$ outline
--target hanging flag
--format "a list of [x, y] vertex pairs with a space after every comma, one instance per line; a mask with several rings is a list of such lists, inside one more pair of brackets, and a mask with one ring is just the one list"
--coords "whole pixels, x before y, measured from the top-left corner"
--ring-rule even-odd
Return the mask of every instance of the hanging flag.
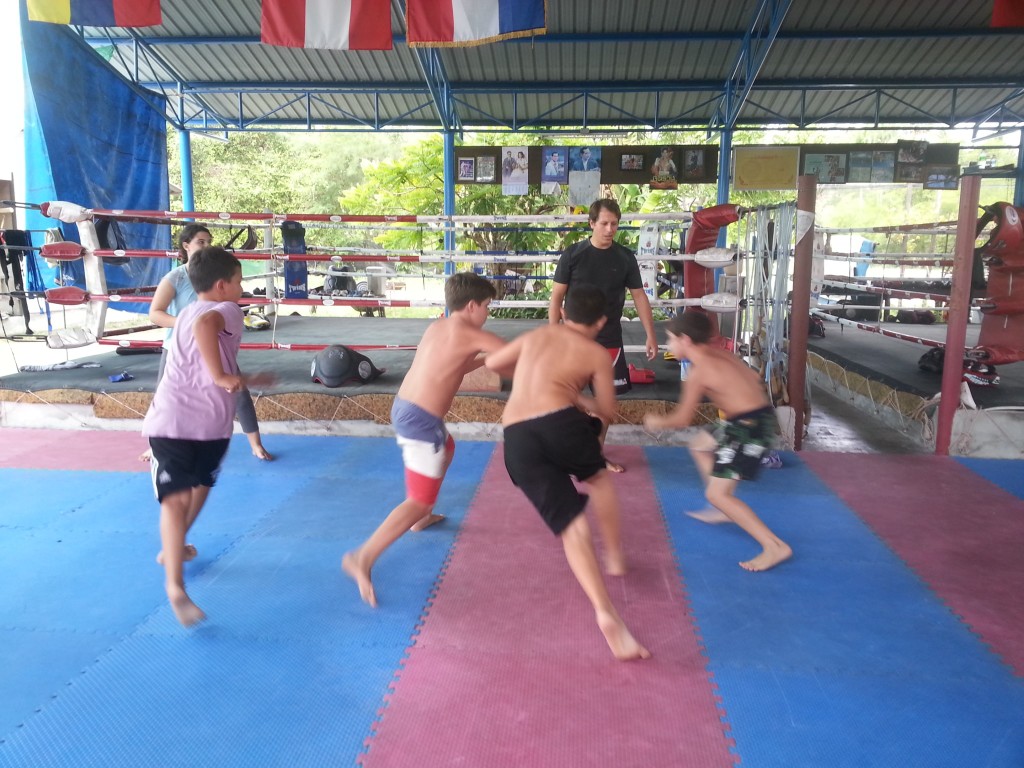
[[161, 8], [159, 0], [27, 0], [27, 14], [29, 20], [83, 26], [112, 27], [134, 27], [157, 26], [162, 24]]
[[991, 27], [996, 28], [1020, 28], [1024, 27], [1024, 0], [994, 0], [991, 23]]
[[262, 0], [261, 40], [264, 44], [291, 47], [344, 50], [390, 50], [392, 46], [390, 0]]
[[410, 46], [469, 46], [506, 39], [542, 34], [546, 33], [545, 0], [407, 0], [407, 41]]

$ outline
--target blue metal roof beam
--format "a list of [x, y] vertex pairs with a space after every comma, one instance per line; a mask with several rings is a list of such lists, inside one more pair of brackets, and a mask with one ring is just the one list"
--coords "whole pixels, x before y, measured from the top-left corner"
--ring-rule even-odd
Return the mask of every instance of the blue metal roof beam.
[[[829, 42], [926, 39], [957, 40], [980, 37], [1017, 37], [1020, 33], [1017, 29], [984, 27], [957, 29], [929, 29], [925, 28], [873, 30], [780, 31], [775, 39], [781, 41], [820, 41]], [[495, 44], [508, 45], [528, 44], [535, 45], [577, 43], [594, 43], [604, 45], [620, 43], [683, 43], [706, 42], [742, 42], [746, 33], [717, 31], [713, 32], [572, 34], [548, 34], [536, 37], [515, 38]], [[260, 36], [240, 35], [236, 36], [162, 36], [146, 37], [147, 43], [154, 46], [175, 45], [248, 45], [261, 43]], [[85, 41], [99, 45], [128, 45], [132, 43], [132, 37], [110, 37], [87, 35]], [[397, 34], [392, 36], [394, 45], [406, 45], [406, 36]]]
[[[690, 109], [684, 111], [671, 118], [661, 121], [655, 123], [655, 130], [671, 129], [671, 127], [677, 124], [684, 125], [690, 125], [682, 122], [687, 115], [695, 114], [699, 110], [715, 102], [719, 97], [716, 95], [699, 103]], [[699, 117], [701, 124], [705, 122], [703, 117]]]
[[452, 97], [452, 89], [442, 61], [436, 49], [416, 48], [415, 52], [428, 89], [432, 97], [443, 130], [461, 130], [461, 124]]
[[776, 38], [791, 4], [791, 0], [761, 0], [750, 27], [744, 36], [730, 75], [723, 87], [721, 101], [708, 127], [709, 132], [717, 130], [732, 130]]
[[[413, 49], [441, 124], [442, 131], [461, 131], [461, 122], [452, 97], [451, 83], [437, 48], [422, 47]], [[392, 0], [395, 9], [402, 18], [406, 16], [405, 0]]]
[[[589, 81], [582, 88], [580, 83], [560, 81], [509, 86], [503, 84], [471, 81], [451, 83], [447, 86], [453, 96], [508, 94], [592, 94], [682, 92], [706, 92], [719, 94], [723, 92], [722, 82], [709, 80], [641, 81]], [[415, 94], [421, 95], [429, 92], [429, 87], [417, 81], [400, 83], [372, 82], [314, 81], [293, 82], [287, 81], [199, 81], [181, 84], [155, 81], [139, 82], [142, 87], [181, 89], [185, 94], [234, 93], [241, 91], [252, 93], [279, 94], [314, 92], [346, 94], [368, 93]], [[1024, 85], [1021, 79], [1001, 76], [991, 78], [927, 79], [919, 78], [897, 79], [867, 79], [849, 82], [803, 79], [758, 80], [750, 89], [758, 91], [797, 90], [818, 91], [867, 90], [884, 89], [943, 90], [980, 88], [1003, 88], [1014, 91]]]
[[[174, 79], [179, 102], [178, 113], [173, 115], [170, 105], [171, 101], [168, 97], [168, 108], [165, 112], [168, 116], [168, 121], [178, 130], [183, 129], [186, 123], [184, 119], [184, 95], [180, 89], [185, 80], [165, 59], [147, 45], [147, 39], [135, 30], [129, 30], [129, 34], [136, 45], [136, 58], [141, 54], [153, 70], [161, 69]], [[201, 109], [214, 115], [215, 119], [222, 120], [200, 96], [192, 95], [188, 97]], [[136, 68], [136, 83], [137, 81], [137, 66]], [[155, 61], [156, 67], [152, 66]]]

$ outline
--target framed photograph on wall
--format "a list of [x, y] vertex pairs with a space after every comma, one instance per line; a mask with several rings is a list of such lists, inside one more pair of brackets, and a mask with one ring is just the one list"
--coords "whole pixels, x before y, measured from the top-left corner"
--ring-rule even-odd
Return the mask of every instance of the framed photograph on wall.
[[846, 182], [847, 155], [843, 153], [821, 153], [804, 155], [803, 174], [816, 176], [819, 184], [842, 184]]
[[957, 190], [959, 181], [959, 169], [958, 165], [929, 165], [925, 167], [925, 177], [923, 181], [923, 188], [933, 190]]
[[871, 176], [870, 181], [873, 183], [893, 183], [895, 178], [895, 152], [889, 151], [872, 151], [872, 159]]
[[643, 154], [622, 154], [620, 157], [620, 170], [625, 171], [644, 171], [645, 161]]
[[899, 183], [923, 183], [925, 180], [925, 174], [926, 166], [919, 164], [914, 164], [898, 163], [896, 166], [896, 172], [895, 181]]
[[706, 169], [705, 165], [706, 161], [705, 151], [702, 149], [687, 149], [684, 151], [683, 164], [683, 177], [686, 179], [704, 179], [706, 176]]
[[868, 183], [871, 181], [872, 159], [872, 151], [853, 151], [848, 154], [847, 183]]
[[478, 156], [476, 159], [476, 174], [475, 181], [479, 183], [490, 183], [495, 181], [496, 165], [494, 156]]
[[476, 162], [474, 158], [464, 158], [459, 158], [458, 165], [458, 173], [457, 180], [464, 182], [476, 182]]
[[600, 171], [602, 152], [602, 148], [598, 146], [582, 146], [570, 148], [570, 171]]
[[679, 172], [676, 160], [678, 148], [670, 146], [659, 147], [653, 157], [650, 168], [651, 178], [650, 185], [652, 189], [676, 189], [678, 185]]
[[564, 147], [542, 147], [542, 167], [541, 182], [553, 182], [561, 184], [568, 183], [568, 149]]
[[928, 149], [928, 142], [917, 140], [897, 140], [897, 159], [900, 164], [920, 164], [925, 162], [925, 155]]

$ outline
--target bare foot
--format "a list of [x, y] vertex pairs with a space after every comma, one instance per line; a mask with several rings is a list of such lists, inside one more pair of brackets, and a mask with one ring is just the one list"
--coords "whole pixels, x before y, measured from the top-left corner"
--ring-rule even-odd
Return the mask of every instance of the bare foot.
[[356, 581], [362, 600], [372, 607], [377, 607], [376, 597], [368, 569], [364, 569], [359, 561], [358, 551], [348, 552], [343, 557], [341, 567], [346, 574]]
[[274, 460], [274, 456], [267, 451], [262, 445], [252, 447], [252, 454], [257, 458], [264, 461], [270, 461]]
[[706, 524], [719, 524], [732, 522], [730, 518], [718, 509], [713, 507], [709, 507], [703, 510], [686, 512], [687, 515]]
[[439, 514], [429, 513], [410, 527], [410, 531], [419, 532], [432, 525], [440, 522], [444, 520], [446, 516]]
[[147, 462], [151, 461], [152, 457], [152, 448], [148, 448], [138, 457], [138, 461]]
[[775, 566], [789, 558], [792, 554], [791, 548], [781, 540], [777, 540], [777, 543], [774, 543], [764, 549], [761, 554], [750, 560], [739, 563], [741, 567], [749, 571], [754, 572], [765, 571]]
[[606, 469], [613, 473], [623, 473], [627, 470], [623, 465], [616, 463], [606, 459]]
[[[197, 557], [197, 549], [193, 544], [185, 543], [183, 550], [183, 562], [191, 561]], [[161, 566], [165, 563], [162, 550], [156, 557], [156, 562]]]
[[205, 614], [198, 606], [193, 603], [184, 590], [178, 587], [170, 587], [166, 590], [173, 611], [181, 624], [186, 627], [192, 626], [202, 621], [206, 618]]
[[599, 627], [616, 659], [621, 660], [647, 659], [651, 656], [650, 652], [638, 643], [626, 627], [621, 618], [599, 610], [597, 617]]
[[605, 558], [605, 570], [608, 575], [615, 576], [623, 576], [627, 573], [627, 568], [625, 556], [621, 552], [617, 554], [606, 553]]

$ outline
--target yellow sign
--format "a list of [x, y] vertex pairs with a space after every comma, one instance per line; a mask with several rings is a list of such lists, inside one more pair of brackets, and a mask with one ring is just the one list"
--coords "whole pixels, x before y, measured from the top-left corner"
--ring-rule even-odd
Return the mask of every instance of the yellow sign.
[[796, 190], [799, 168], [800, 148], [793, 146], [756, 146], [752, 147], [733, 147], [734, 158], [733, 189], [740, 190], [782, 189]]

